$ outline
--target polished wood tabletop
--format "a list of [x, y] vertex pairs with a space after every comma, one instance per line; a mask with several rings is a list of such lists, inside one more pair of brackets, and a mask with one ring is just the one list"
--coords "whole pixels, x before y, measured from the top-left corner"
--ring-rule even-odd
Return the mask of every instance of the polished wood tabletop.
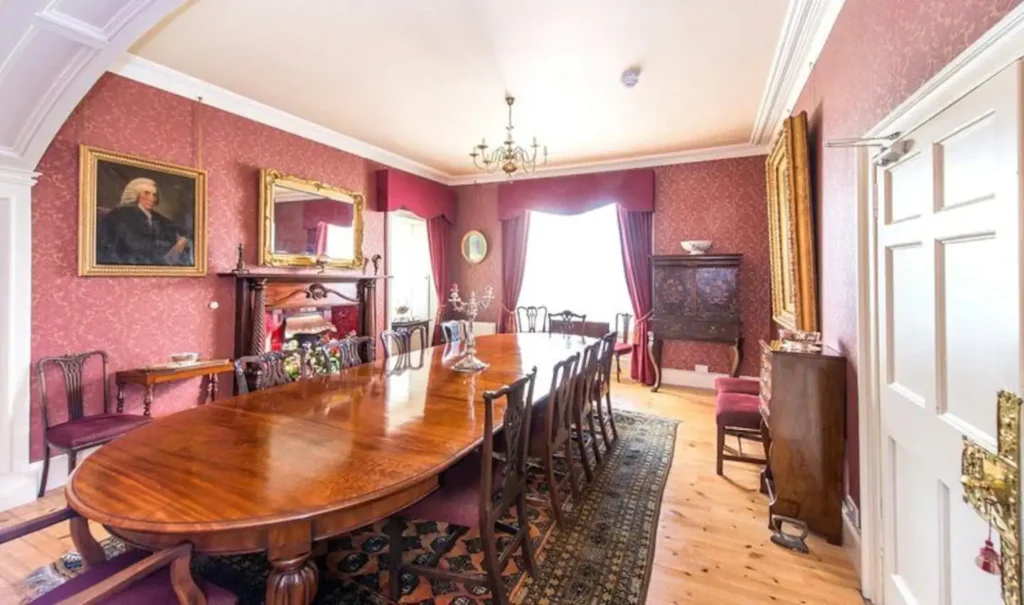
[[[500, 388], [537, 367], [535, 400], [548, 394], [552, 366], [594, 340], [558, 334], [509, 334], [477, 337], [477, 356], [491, 366], [473, 375], [450, 370], [460, 351], [442, 345], [352, 368], [335, 375], [314, 378], [232, 398], [160, 418], [102, 447], [77, 467], [66, 488], [67, 502], [84, 517], [101, 523], [128, 541], [153, 550], [189, 540], [198, 552], [219, 554], [267, 551], [274, 569], [268, 584], [268, 603], [305, 603], [313, 596], [316, 570], [308, 561], [313, 541], [336, 535], [385, 517], [424, 497], [437, 487], [437, 476], [483, 441], [483, 392]], [[495, 409], [495, 429], [500, 427], [503, 409]]]

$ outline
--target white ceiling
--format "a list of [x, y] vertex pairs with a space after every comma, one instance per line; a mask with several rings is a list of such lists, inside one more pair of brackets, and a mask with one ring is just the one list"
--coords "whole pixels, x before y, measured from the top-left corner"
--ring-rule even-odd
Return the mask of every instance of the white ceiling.
[[[749, 143], [787, 13], [788, 0], [303, 0], [197, 0], [190, 2], [137, 42], [131, 51], [144, 58], [454, 176], [476, 173], [467, 153], [482, 135], [493, 145], [504, 135], [506, 90], [515, 96], [516, 139], [526, 144], [533, 135], [549, 146], [551, 165], [571, 165]], [[620, 73], [633, 63], [644, 68], [638, 86], [628, 90], [619, 83]]]

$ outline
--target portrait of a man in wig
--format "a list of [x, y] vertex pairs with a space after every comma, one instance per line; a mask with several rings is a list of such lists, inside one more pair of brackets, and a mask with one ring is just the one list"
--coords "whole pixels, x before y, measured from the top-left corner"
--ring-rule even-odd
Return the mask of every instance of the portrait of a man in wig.
[[160, 188], [155, 180], [147, 177], [137, 177], [130, 180], [124, 187], [118, 203], [99, 218], [96, 233], [96, 260], [98, 264], [176, 266], [193, 264], [193, 245], [190, 231], [160, 212], [161, 196]]

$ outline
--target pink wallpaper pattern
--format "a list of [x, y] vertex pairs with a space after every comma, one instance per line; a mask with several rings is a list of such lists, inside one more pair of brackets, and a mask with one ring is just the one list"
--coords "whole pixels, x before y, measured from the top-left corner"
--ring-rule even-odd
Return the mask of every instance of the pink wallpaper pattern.
[[[239, 243], [244, 244], [247, 263], [256, 264], [259, 169], [267, 167], [367, 193], [364, 254], [384, 253], [384, 215], [376, 210], [373, 172], [381, 166], [362, 158], [235, 116], [109, 73], [97, 83], [59, 131], [37, 168], [41, 175], [33, 193], [32, 358], [104, 348], [110, 355], [110, 371], [167, 361], [171, 352], [196, 351], [206, 357], [230, 357], [233, 352], [233, 283], [215, 273], [233, 268]], [[199, 163], [208, 173], [208, 276], [200, 278], [77, 277], [78, 145], [83, 144], [185, 165]], [[162, 415], [195, 405], [199, 399], [199, 381], [157, 387], [153, 414]], [[32, 458], [39, 458], [42, 451], [39, 402], [33, 385]], [[141, 390], [129, 387], [127, 411], [141, 411]], [[377, 288], [378, 327], [384, 325], [384, 288]], [[98, 373], [89, 373], [90, 392], [98, 395]], [[102, 407], [99, 397], [86, 403], [92, 412]], [[222, 375], [222, 384], [229, 385], [230, 375]], [[219, 302], [219, 309], [209, 309], [210, 302]]]
[[1018, 4], [1020, 0], [931, 0], [927, 2], [894, 2], [890, 0], [847, 0], [793, 111], [809, 113], [814, 195], [817, 211], [821, 322], [825, 343], [848, 355], [847, 445], [849, 493], [859, 503], [859, 487], [856, 368], [857, 340], [856, 329], [855, 232], [851, 227], [855, 221], [854, 154], [849, 150], [824, 148], [824, 143], [831, 138], [859, 136], [881, 119]]
[[[654, 222], [654, 254], [683, 254], [679, 241], [695, 239], [712, 240], [711, 253], [743, 253], [740, 274], [740, 310], [745, 341], [740, 374], [746, 376], [758, 375], [759, 339], [768, 339], [771, 319], [770, 300], [770, 277], [765, 174], [765, 156], [675, 165], [656, 169], [656, 198]], [[664, 346], [663, 363], [665, 367], [692, 370], [696, 364], [708, 365], [711, 372], [727, 373], [731, 365], [731, 350], [726, 344], [668, 341]]]
[[[686, 239], [712, 239], [716, 252], [739, 252], [744, 254], [741, 282], [741, 310], [746, 340], [742, 375], [757, 375], [757, 340], [768, 336], [770, 317], [770, 302], [764, 164], [762, 156], [655, 168], [654, 254], [682, 254], [678, 241]], [[501, 264], [500, 227], [497, 208], [497, 184], [457, 186], [458, 216], [453, 235], [452, 278], [465, 290], [494, 286], [496, 295], [500, 295]], [[729, 346], [709, 343], [667, 342], [663, 362], [665, 367], [694, 370], [694, 364], [707, 364], [712, 372], [727, 372], [731, 363]], [[480, 265], [469, 265], [461, 256], [458, 245], [466, 231], [479, 228], [489, 240], [488, 258]], [[485, 321], [497, 321], [497, 310], [492, 308], [480, 316]]]

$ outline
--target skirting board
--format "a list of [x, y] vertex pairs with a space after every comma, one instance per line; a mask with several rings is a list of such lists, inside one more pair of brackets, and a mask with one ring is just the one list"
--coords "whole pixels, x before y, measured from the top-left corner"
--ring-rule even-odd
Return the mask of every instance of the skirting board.
[[862, 576], [861, 543], [861, 535], [859, 527], [859, 510], [856, 504], [848, 497], [843, 500], [842, 509], [843, 531], [842, 537], [843, 541], [842, 546], [857, 573], [858, 578]]
[[[701, 372], [671, 368], [662, 368], [662, 384], [668, 385], [710, 390], [714, 389], [714, 382], [716, 378], [729, 376], [728, 374]], [[757, 377], [745, 376], [740, 377], [751, 380], [760, 380]]]

